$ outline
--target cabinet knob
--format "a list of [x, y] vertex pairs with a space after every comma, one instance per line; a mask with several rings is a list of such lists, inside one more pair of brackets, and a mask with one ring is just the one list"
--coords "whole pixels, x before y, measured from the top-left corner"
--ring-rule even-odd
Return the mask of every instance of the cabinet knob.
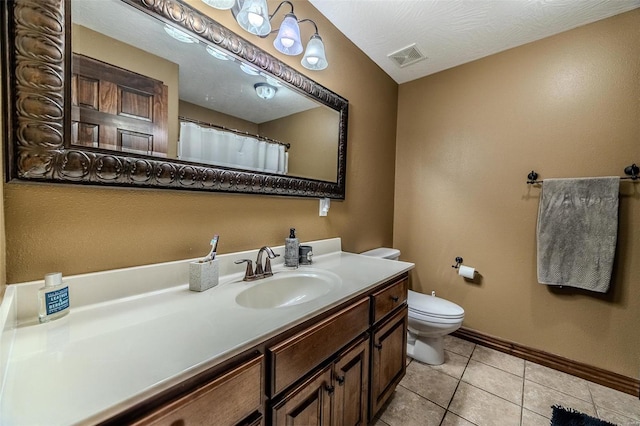
[[342, 386], [343, 385], [345, 380], [345, 376], [338, 376], [337, 375], [336, 380], [338, 383], [338, 384]]
[[325, 388], [328, 394], [330, 395], [334, 392], [335, 388], [335, 387], [330, 385], [326, 385]]
[[399, 301], [399, 297], [397, 296], [391, 296], [391, 298], [393, 302], [397, 302]]
[[374, 347], [380, 350], [381, 348], [382, 350], [382, 344], [378, 343], [376, 343], [378, 344], [374, 343]]

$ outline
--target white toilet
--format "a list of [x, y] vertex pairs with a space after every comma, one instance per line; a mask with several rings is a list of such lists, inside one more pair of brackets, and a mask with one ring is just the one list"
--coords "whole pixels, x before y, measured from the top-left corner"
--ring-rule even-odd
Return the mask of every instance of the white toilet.
[[[464, 309], [454, 303], [432, 295], [428, 295], [408, 290], [408, 322], [407, 355], [419, 361], [433, 365], [438, 365], [444, 363], [444, 349], [443, 344], [444, 336], [458, 329], [462, 324], [464, 317]], [[398, 249], [378, 248], [362, 253], [364, 255], [394, 260], [398, 260], [400, 253]]]

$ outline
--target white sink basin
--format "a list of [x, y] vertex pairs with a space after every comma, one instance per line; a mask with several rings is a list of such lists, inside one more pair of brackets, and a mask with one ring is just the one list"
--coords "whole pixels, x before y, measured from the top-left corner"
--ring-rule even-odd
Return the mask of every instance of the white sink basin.
[[341, 283], [341, 279], [337, 275], [324, 271], [287, 271], [277, 272], [271, 277], [260, 280], [251, 287], [240, 292], [235, 299], [237, 304], [244, 307], [256, 309], [267, 309], [287, 307], [309, 302], [327, 294]]

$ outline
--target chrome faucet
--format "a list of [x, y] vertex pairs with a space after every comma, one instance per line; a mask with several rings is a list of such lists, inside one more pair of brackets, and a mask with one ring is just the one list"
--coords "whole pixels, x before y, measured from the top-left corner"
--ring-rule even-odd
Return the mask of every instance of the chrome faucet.
[[[253, 269], [251, 260], [247, 259], [243, 259], [235, 261], [236, 264], [240, 264], [246, 262], [247, 266], [243, 280], [244, 281], [252, 281], [268, 277], [273, 275], [270, 259], [273, 259], [281, 255], [275, 254], [271, 248], [267, 246], [263, 246], [259, 251], [257, 257], [255, 271]], [[264, 268], [263, 269], [262, 258], [263, 252], [267, 252], [267, 257], [264, 264]]]

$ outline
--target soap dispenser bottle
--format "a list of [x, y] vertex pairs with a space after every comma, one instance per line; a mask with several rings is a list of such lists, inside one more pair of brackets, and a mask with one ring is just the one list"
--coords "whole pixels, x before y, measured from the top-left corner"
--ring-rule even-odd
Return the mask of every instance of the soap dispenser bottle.
[[299, 259], [299, 241], [295, 235], [295, 228], [290, 228], [290, 233], [289, 237], [285, 239], [285, 257], [284, 261], [286, 267], [298, 267]]
[[69, 311], [69, 294], [68, 285], [64, 284], [62, 280], [62, 275], [60, 272], [46, 274], [44, 280], [44, 287], [40, 288], [38, 292], [39, 312], [39, 321], [42, 323], [57, 319], [66, 315]]

